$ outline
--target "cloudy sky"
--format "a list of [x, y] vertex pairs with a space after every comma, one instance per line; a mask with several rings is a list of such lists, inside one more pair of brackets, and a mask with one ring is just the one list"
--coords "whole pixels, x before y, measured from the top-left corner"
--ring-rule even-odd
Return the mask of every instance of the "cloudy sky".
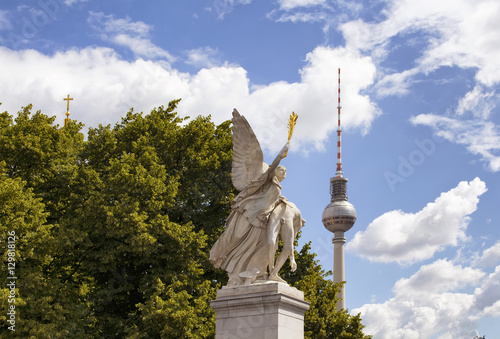
[[321, 213], [329, 201], [329, 179], [335, 172], [337, 68], [341, 68], [344, 175], [348, 178], [349, 201], [357, 208], [358, 219], [353, 229], [346, 233], [346, 305], [352, 313], [361, 312], [367, 332], [378, 338], [472, 338], [476, 334], [494, 339], [500, 332], [500, 100], [500, 3], [496, 0], [382, 0], [378, 1], [314, 0], [186, 0], [182, 1], [94, 0], [19, 0], [0, 3], [0, 109], [14, 114], [29, 102], [62, 124], [66, 107], [63, 98], [71, 94], [71, 118], [84, 122], [86, 128], [115, 123], [131, 108], [144, 112], [182, 97], [178, 112], [184, 116], [210, 115], [218, 123], [230, 118], [233, 107], [245, 115], [253, 127], [270, 162], [286, 140], [286, 119], [293, 110], [299, 114], [291, 151], [283, 163], [289, 169], [282, 193], [300, 208], [307, 222], [300, 242], [310, 241], [324, 269], [333, 269], [332, 235], [321, 225]]

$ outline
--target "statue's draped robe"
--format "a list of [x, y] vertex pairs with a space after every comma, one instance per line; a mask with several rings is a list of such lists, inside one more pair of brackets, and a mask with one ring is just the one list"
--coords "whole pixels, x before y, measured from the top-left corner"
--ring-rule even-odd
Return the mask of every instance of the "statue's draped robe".
[[281, 193], [281, 187], [275, 176], [275, 168], [269, 168], [261, 177], [251, 182], [249, 186], [239, 193], [232, 203], [232, 210], [226, 222], [226, 229], [210, 251], [210, 261], [217, 267], [222, 268], [228, 272], [230, 280], [239, 280], [239, 273], [256, 269], [260, 272], [257, 276], [265, 276], [267, 267], [267, 252], [268, 248], [267, 233], [267, 221]]

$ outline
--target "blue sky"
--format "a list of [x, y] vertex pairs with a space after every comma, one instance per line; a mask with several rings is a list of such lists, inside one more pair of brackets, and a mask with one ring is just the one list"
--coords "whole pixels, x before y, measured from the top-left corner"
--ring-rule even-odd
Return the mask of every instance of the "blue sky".
[[343, 173], [348, 179], [349, 200], [357, 209], [358, 221], [346, 235], [346, 305], [352, 313], [361, 312], [367, 332], [378, 338], [472, 338], [475, 334], [498, 337], [500, 314], [500, 94], [500, 4], [497, 0], [385, 1], [278, 0], [274, 1], [242, 0], [173, 1], [19, 0], [0, 3], [0, 108], [13, 114], [28, 103], [63, 122], [66, 104], [62, 99], [71, 94], [71, 117], [91, 126], [116, 122], [133, 106], [136, 111], [146, 111], [180, 97], [179, 113], [184, 116], [209, 115], [218, 123], [230, 118], [233, 107], [245, 115], [257, 134], [269, 163], [286, 141], [286, 121], [292, 110], [300, 114], [289, 154], [283, 164], [289, 169], [282, 193], [300, 208], [307, 222], [300, 242], [312, 241], [312, 248], [326, 269], [333, 269], [332, 235], [321, 224], [321, 213], [329, 201], [329, 178], [335, 173], [337, 68], [342, 68]]

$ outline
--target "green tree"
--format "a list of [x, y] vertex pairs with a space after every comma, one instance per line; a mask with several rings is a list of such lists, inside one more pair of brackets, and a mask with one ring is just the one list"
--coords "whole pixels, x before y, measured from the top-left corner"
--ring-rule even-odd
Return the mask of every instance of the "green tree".
[[207, 118], [198, 117], [186, 124], [174, 111], [178, 101], [173, 101], [166, 107], [158, 107], [145, 116], [132, 110], [115, 126], [102, 126], [90, 129], [88, 139], [80, 155], [79, 181], [85, 189], [85, 199], [76, 204], [72, 219], [78, 223], [66, 227], [76, 229], [84, 235], [75, 250], [74, 260], [79, 261], [79, 273], [93, 278], [94, 288], [90, 295], [90, 302], [95, 312], [95, 334], [101, 337], [129, 337], [201, 338], [214, 337], [214, 314], [207, 302], [215, 296], [219, 272], [215, 272], [208, 261], [208, 239], [217, 237], [222, 231], [225, 215], [234, 190], [230, 183], [231, 139], [229, 122], [216, 126]]
[[[85, 337], [84, 329], [91, 321], [91, 310], [86, 303], [87, 292], [83, 280], [68, 280], [68, 272], [76, 271], [73, 262], [67, 261], [62, 266], [60, 258], [66, 255], [60, 248], [68, 238], [58, 237], [62, 233], [66, 234], [67, 230], [61, 229], [61, 224], [70, 205], [69, 199], [72, 193], [71, 182], [77, 168], [76, 158], [78, 153], [78, 147], [83, 141], [83, 136], [78, 131], [82, 124], [72, 124], [65, 130], [53, 125], [54, 118], [50, 118], [40, 112], [32, 114], [30, 105], [21, 110], [15, 119], [6, 112], [0, 114], [0, 174], [2, 182], [0, 190], [2, 208], [0, 224], [2, 235], [11, 230], [16, 232], [16, 268], [18, 292], [18, 307], [16, 331], [12, 335], [25, 338], [66, 337]], [[1, 331], [6, 331], [7, 327], [2, 327]]]

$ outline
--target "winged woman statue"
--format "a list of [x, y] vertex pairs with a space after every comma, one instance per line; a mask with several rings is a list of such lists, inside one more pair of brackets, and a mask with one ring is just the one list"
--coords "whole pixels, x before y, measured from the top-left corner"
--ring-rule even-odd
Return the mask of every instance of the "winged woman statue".
[[231, 203], [231, 212], [226, 221], [226, 229], [210, 250], [210, 260], [215, 267], [224, 269], [228, 272], [229, 280], [227, 286], [234, 286], [249, 283], [249, 277], [253, 283], [256, 280], [267, 280], [268, 252], [269, 246], [267, 225], [271, 213], [280, 200], [282, 188], [280, 184], [287, 174], [284, 166], [279, 165], [289, 149], [289, 142], [284, 146], [271, 164], [269, 165], [264, 162], [262, 149], [252, 129], [244, 116], [234, 109], [232, 114], [233, 132], [233, 148], [232, 179], [233, 184], [240, 192]]

